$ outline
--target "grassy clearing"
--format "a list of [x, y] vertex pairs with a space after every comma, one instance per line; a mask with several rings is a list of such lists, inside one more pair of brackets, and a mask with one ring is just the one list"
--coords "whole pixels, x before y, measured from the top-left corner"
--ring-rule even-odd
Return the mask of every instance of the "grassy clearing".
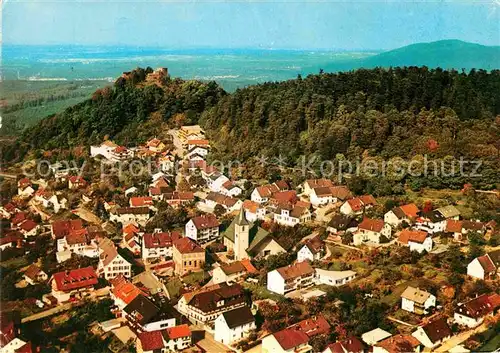
[[4, 261], [0, 261], [0, 266], [11, 269], [18, 269], [29, 265], [27, 259], [23, 256], [19, 257], [15, 257], [11, 259]]
[[280, 295], [273, 293], [268, 290], [263, 286], [252, 283], [243, 282], [242, 286], [248, 289], [259, 299], [270, 299], [278, 302], [279, 301], [283, 300], [284, 297], [280, 296]]
[[200, 283], [201, 282], [205, 279], [210, 277], [209, 273], [205, 271], [197, 271], [199, 272], [194, 272], [187, 275], [182, 278], [182, 282], [183, 282], [189, 285], [193, 285], [193, 286]]
[[180, 291], [183, 287], [183, 284], [180, 279], [176, 278], [171, 278], [166, 285], [166, 288], [169, 294], [170, 298], [173, 298], [178, 296]]

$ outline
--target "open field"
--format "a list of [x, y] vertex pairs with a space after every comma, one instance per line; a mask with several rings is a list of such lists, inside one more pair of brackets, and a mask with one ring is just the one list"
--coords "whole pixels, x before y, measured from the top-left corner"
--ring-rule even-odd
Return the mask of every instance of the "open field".
[[2, 115], [4, 127], [2, 135], [14, 134], [26, 127], [32, 125], [47, 116], [57, 113], [90, 97], [95, 90], [110, 83], [106, 81], [35, 81], [13, 80], [0, 81], [1, 103], [0, 108]]

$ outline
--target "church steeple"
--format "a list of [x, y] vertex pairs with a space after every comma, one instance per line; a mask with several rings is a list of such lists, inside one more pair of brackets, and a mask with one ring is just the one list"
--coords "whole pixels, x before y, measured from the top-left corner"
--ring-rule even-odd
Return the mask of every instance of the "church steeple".
[[242, 226], [245, 225], [249, 225], [249, 223], [246, 218], [245, 216], [245, 212], [243, 207], [241, 207], [240, 210], [239, 215], [238, 213], [237, 219], [235, 224], [238, 225]]

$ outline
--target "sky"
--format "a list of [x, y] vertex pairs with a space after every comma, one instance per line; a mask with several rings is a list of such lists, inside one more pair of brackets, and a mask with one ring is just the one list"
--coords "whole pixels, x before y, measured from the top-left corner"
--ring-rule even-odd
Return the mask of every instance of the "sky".
[[339, 0], [291, 1], [283, 0], [229, 1], [209, 0], [171, 1], [135, 0], [4, 0], [2, 7], [2, 40], [4, 44], [23, 44], [38, 45], [57, 44], [141, 46], [172, 48], [252, 48], [352, 50], [391, 49], [418, 42], [427, 42], [445, 39], [458, 39], [488, 45], [500, 45], [500, 0], [480, 1], [379, 1], [371, 0], [355, 1]]

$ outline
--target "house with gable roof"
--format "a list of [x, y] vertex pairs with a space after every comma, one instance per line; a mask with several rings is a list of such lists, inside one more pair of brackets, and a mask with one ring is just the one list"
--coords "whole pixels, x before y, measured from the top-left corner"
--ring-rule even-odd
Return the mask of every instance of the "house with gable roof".
[[103, 277], [108, 280], [116, 277], [120, 275], [129, 278], [132, 276], [132, 265], [119, 254], [116, 247], [113, 243], [109, 238], [99, 238], [97, 242], [98, 247], [99, 251], [99, 261], [98, 265], [97, 270], [98, 275]]
[[228, 264], [222, 264], [213, 270], [212, 283], [217, 284], [226, 282], [237, 282], [241, 280], [244, 276], [248, 274], [257, 273], [257, 269], [251, 264], [250, 260], [246, 259], [239, 261], [235, 261]]
[[403, 246], [408, 246], [410, 249], [410, 251], [416, 251], [421, 254], [424, 251], [431, 252], [433, 245], [433, 240], [427, 232], [420, 230], [403, 229], [400, 233], [398, 239], [398, 243]]
[[359, 215], [363, 213], [365, 209], [368, 209], [372, 207], [377, 204], [375, 198], [371, 195], [364, 195], [362, 196], [356, 197], [348, 200], [344, 202], [340, 208], [340, 213], [347, 215]]
[[412, 204], [408, 204], [396, 207], [384, 214], [384, 219], [385, 223], [386, 223], [393, 227], [396, 227], [405, 222], [409, 224], [415, 220], [418, 216], [420, 211], [415, 204], [411, 203]]
[[309, 196], [311, 204], [316, 207], [324, 206], [330, 203], [335, 203], [340, 201], [344, 201], [352, 197], [352, 194], [349, 189], [345, 186], [331, 186], [329, 187], [319, 187], [313, 188]]
[[496, 294], [485, 294], [478, 296], [463, 303], [459, 303], [457, 308], [455, 310], [454, 319], [458, 324], [474, 328], [481, 324], [487, 316], [492, 316], [500, 309], [500, 295], [495, 293]]
[[274, 183], [256, 187], [251, 194], [251, 200], [260, 204], [263, 203], [268, 202], [272, 197], [277, 192], [289, 190], [288, 184], [283, 180], [279, 180]]
[[307, 260], [313, 262], [320, 259], [324, 256], [325, 252], [325, 243], [320, 239], [319, 235], [314, 237], [306, 241], [306, 242], [299, 250], [297, 254], [297, 261], [300, 262]]
[[248, 337], [251, 331], [256, 329], [255, 319], [249, 307], [247, 305], [239, 308], [220, 314], [214, 323], [215, 327], [214, 332], [214, 339], [226, 345], [230, 345], [244, 338]]
[[499, 276], [500, 272], [500, 250], [497, 250], [476, 258], [469, 263], [467, 267], [467, 274], [472, 277], [483, 280], [488, 279], [495, 279]]
[[423, 325], [418, 327], [417, 330], [412, 333], [412, 336], [416, 338], [421, 344], [427, 348], [434, 348], [440, 345], [445, 341], [452, 337], [453, 333], [449, 326], [448, 326], [446, 318], [442, 317], [443, 318], [435, 319]]
[[382, 236], [384, 236], [390, 240], [392, 231], [390, 226], [381, 219], [373, 219], [365, 217], [362, 222], [358, 224], [358, 230], [354, 233], [353, 240], [354, 245], [360, 245], [364, 243], [380, 244]]
[[219, 229], [220, 223], [215, 215], [211, 213], [202, 215], [192, 218], [185, 226], [185, 232], [186, 236], [200, 243], [208, 242], [219, 237]]
[[51, 284], [52, 290], [51, 294], [59, 303], [68, 301], [72, 298], [83, 298], [88, 296], [94, 290], [94, 286], [98, 283], [98, 276], [92, 267], [82, 268], [54, 273], [48, 282]]
[[354, 336], [350, 336], [343, 340], [328, 345], [322, 353], [365, 353], [365, 346], [358, 338]]
[[409, 285], [401, 295], [402, 302], [400, 307], [404, 310], [421, 315], [423, 314], [427, 314], [431, 308], [436, 306], [436, 297], [432, 294], [426, 291], [410, 286]]
[[220, 283], [192, 292], [184, 294], [178, 302], [178, 310], [193, 321], [204, 324], [212, 324], [222, 313], [246, 306], [248, 305], [248, 299], [240, 284], [234, 284], [230, 285], [226, 283]]
[[297, 264], [282, 267], [267, 273], [267, 288], [269, 291], [283, 295], [289, 292], [299, 289], [311, 286], [314, 284], [314, 277], [315, 271], [308, 262], [298, 262]]
[[150, 262], [157, 259], [172, 258], [173, 256], [173, 242], [181, 238], [183, 236], [178, 232], [161, 232], [160, 230], [156, 230], [152, 233], [146, 233], [142, 235], [141, 243], [142, 247], [141, 246], [142, 259], [146, 262]]
[[206, 261], [205, 254], [205, 250], [194, 241], [188, 237], [184, 237], [173, 241], [173, 260], [175, 264], [175, 273], [179, 275], [183, 275], [191, 271], [195, 272], [201, 270], [204, 266]]
[[187, 324], [182, 325], [176, 326], [160, 330], [148, 332], [142, 332], [137, 335], [136, 347], [137, 353], [159, 353], [176, 352], [184, 350], [192, 345], [192, 332]]

